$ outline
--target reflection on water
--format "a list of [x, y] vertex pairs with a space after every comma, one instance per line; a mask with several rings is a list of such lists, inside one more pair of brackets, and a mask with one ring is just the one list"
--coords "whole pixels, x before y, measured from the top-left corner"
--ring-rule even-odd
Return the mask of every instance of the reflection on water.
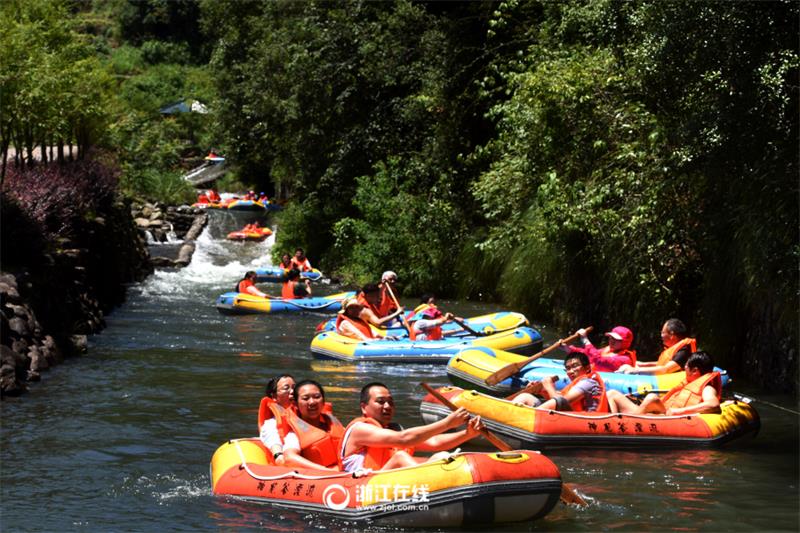
[[[229, 214], [212, 213], [212, 225], [199, 237], [193, 263], [183, 270], [162, 271], [130, 289], [128, 303], [107, 317], [108, 329], [91, 339], [90, 355], [53, 368], [25, 397], [4, 401], [1, 445], [3, 531], [162, 531], [395, 531], [373, 525], [366, 526], [210, 495], [209, 461], [216, 448], [228, 439], [257, 435], [257, 406], [268, 378], [283, 373], [320, 380], [343, 423], [360, 414], [358, 392], [367, 381], [380, 380], [391, 387], [397, 403], [397, 421], [408, 427], [418, 424], [422, 380], [436, 386], [448, 384], [444, 366], [313, 361], [308, 344], [323, 315], [275, 315], [221, 316], [212, 305], [219, 294], [230, 290], [246, 270], [268, 265], [272, 238], [264, 243], [230, 243], [223, 236], [245, 223]], [[557, 450], [547, 454], [560, 467], [563, 478], [591, 503], [585, 510], [558, 505], [548, 517], [535, 523], [473, 528], [485, 531], [566, 531], [629, 530], [798, 531], [798, 418], [756, 403], [763, 422], [758, 438], [745, 438], [721, 450], [666, 450], [641, 452], [609, 449]], [[441, 306], [465, 317], [499, 310], [495, 306], [473, 302], [442, 301]], [[791, 399], [744, 388], [741, 392], [792, 408]], [[561, 334], [537, 323], [547, 343]], [[319, 286], [319, 293], [335, 293], [343, 288]], [[461, 447], [488, 450], [488, 442]], [[277, 293], [279, 286], [262, 285], [268, 292]], [[44, 505], [49, 512], [30, 512]]]

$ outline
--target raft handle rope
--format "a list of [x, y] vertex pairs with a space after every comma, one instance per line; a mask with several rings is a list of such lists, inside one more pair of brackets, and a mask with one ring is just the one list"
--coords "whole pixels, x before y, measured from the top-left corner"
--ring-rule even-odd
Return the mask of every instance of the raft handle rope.
[[263, 481], [274, 481], [289, 478], [295, 478], [309, 480], [318, 480], [340, 478], [345, 477], [349, 477], [349, 473], [344, 472], [328, 475], [323, 475], [317, 476], [302, 474], [294, 470], [286, 473], [275, 476], [264, 476], [254, 473], [249, 467], [239, 444], [240, 439], [232, 441], [235, 446], [240, 458], [241, 462], [239, 469], [244, 470], [253, 478]]
[[770, 406], [796, 415], [800, 415], [800, 412], [766, 401], [746, 396], [738, 393], [734, 393], [732, 397], [736, 400], [749, 405], [750, 403], [754, 401], [765, 404]]

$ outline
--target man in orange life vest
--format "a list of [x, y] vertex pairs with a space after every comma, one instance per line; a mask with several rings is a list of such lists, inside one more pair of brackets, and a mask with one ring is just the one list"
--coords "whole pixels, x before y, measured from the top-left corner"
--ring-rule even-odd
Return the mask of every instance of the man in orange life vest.
[[645, 362], [639, 361], [634, 365], [623, 365], [616, 371], [628, 374], [648, 374], [653, 375], [673, 373], [683, 370], [690, 355], [696, 351], [696, 339], [688, 337], [688, 328], [681, 320], [673, 318], [666, 321], [661, 330], [661, 337], [664, 348], [657, 361]]
[[656, 393], [649, 393], [639, 406], [619, 391], [609, 391], [608, 400], [610, 411], [614, 413], [623, 413], [638, 414], [651, 413], [671, 415], [682, 415], [698, 413], [718, 412], [721, 394], [722, 383], [719, 372], [713, 371], [714, 366], [710, 357], [707, 353], [700, 351], [692, 354], [686, 364], [686, 378], [684, 382], [672, 389], [661, 399]]
[[286, 280], [283, 284], [281, 297], [285, 299], [294, 299], [311, 297], [311, 287], [310, 280], [306, 278], [303, 283], [300, 280], [300, 271], [294, 268], [293, 268], [286, 273]]
[[565, 345], [561, 347], [568, 353], [586, 353], [594, 370], [602, 372], [614, 372], [623, 365], [636, 365], [636, 352], [630, 349], [633, 340], [633, 334], [630, 329], [623, 326], [617, 326], [605, 334], [608, 339], [608, 345], [601, 349], [596, 348], [589, 339], [584, 329], [578, 330], [583, 346], [582, 348]]
[[[603, 412], [608, 412], [608, 403], [606, 399], [605, 388], [603, 381], [594, 371], [586, 354], [582, 353], [574, 353], [567, 356], [565, 360], [565, 370], [571, 382], [559, 392], [555, 389], [553, 377], [548, 376], [539, 382], [534, 382], [525, 387], [529, 392], [522, 392], [513, 399], [514, 403], [550, 410], [564, 411]], [[542, 403], [532, 392], [541, 394], [549, 399]]]
[[273, 297], [259, 290], [255, 285], [257, 279], [257, 275], [255, 271], [247, 271], [243, 279], [238, 282], [236, 288], [236, 292], [267, 298], [273, 298]]
[[[426, 461], [433, 461], [442, 458], [442, 454], [435, 454], [429, 458], [413, 457], [414, 449], [425, 451], [439, 451], [449, 449], [475, 437], [484, 427], [479, 417], [470, 418], [468, 413], [463, 407], [456, 410], [443, 419], [427, 425], [404, 429], [392, 423], [395, 407], [391, 393], [385, 385], [375, 382], [363, 387], [361, 391], [360, 404], [362, 416], [350, 422], [345, 431], [341, 451], [342, 464], [345, 471], [354, 472], [360, 469], [385, 470], [415, 465]], [[466, 429], [451, 433], [443, 433], [466, 423]]]
[[371, 283], [363, 286], [361, 291], [358, 293], [357, 298], [362, 307], [360, 314], [361, 319], [377, 327], [387, 327], [388, 323], [398, 316], [404, 311], [402, 307], [387, 315], [382, 314], [381, 305], [381, 289], [377, 284]]
[[298, 270], [302, 272], [312, 271], [313, 269], [302, 248], [296, 248], [295, 255], [292, 259], [292, 266]]

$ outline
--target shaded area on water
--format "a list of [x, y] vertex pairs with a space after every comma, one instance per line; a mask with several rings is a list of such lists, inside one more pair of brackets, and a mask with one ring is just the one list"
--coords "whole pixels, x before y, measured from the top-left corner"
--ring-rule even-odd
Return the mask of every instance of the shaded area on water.
[[[406, 426], [419, 424], [420, 380], [439, 386], [447, 383], [443, 365], [350, 364], [312, 360], [308, 344], [323, 315], [222, 316], [212, 306], [217, 295], [230, 289], [245, 270], [267, 264], [270, 244], [224, 242], [224, 235], [242, 219], [216, 216], [200, 238], [192, 265], [178, 272], [161, 271], [130, 290], [128, 302], [108, 317], [108, 329], [91, 339], [90, 356], [71, 360], [47, 373], [44, 383], [22, 399], [6, 402], [2, 432], [2, 524], [4, 530], [57, 530], [116, 531], [195, 530], [361, 531], [364, 527], [325, 518], [211, 496], [208, 468], [213, 451], [227, 439], [256, 435], [257, 406], [268, 378], [287, 371], [298, 377], [312, 376], [323, 383], [343, 422], [358, 414], [357, 390], [369, 380], [383, 381], [393, 389], [398, 408], [397, 419]], [[667, 450], [660, 453], [610, 450], [548, 451], [567, 481], [590, 499], [590, 507], [582, 510], [560, 506], [539, 522], [483, 529], [568, 531], [668, 529], [698, 530], [793, 531], [798, 530], [798, 417], [756, 403], [763, 420], [761, 434], [720, 450]], [[492, 305], [444, 301], [441, 306], [467, 316], [495, 310]], [[749, 389], [737, 378], [734, 389], [791, 408], [791, 400]], [[547, 343], [560, 335], [540, 324]], [[322, 286], [319, 292], [334, 292], [340, 288]], [[268, 292], [277, 293], [279, 286], [264, 285]], [[30, 512], [45, 503], [48, 512]]]

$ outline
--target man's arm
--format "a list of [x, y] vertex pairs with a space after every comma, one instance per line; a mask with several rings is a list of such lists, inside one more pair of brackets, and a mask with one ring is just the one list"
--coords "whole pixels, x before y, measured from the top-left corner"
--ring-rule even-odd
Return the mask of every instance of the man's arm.
[[457, 432], [440, 434], [427, 439], [426, 441], [416, 446], [419, 451], [439, 451], [451, 449], [477, 436], [483, 427], [482, 423], [479, 416], [469, 419], [466, 429]]
[[354, 425], [350, 431], [348, 446], [352, 445], [352, 449], [357, 449], [365, 446], [380, 447], [416, 447], [430, 438], [443, 432], [461, 425], [465, 423], [469, 417], [468, 411], [460, 407], [457, 411], [451, 413], [444, 419], [423, 426], [419, 426], [398, 431], [387, 429], [364, 423]]
[[720, 401], [715, 387], [710, 384], [702, 389], [702, 402], [698, 404], [681, 408], [669, 408], [666, 412], [667, 415], [682, 415], [698, 413], [714, 412], [718, 410]]

